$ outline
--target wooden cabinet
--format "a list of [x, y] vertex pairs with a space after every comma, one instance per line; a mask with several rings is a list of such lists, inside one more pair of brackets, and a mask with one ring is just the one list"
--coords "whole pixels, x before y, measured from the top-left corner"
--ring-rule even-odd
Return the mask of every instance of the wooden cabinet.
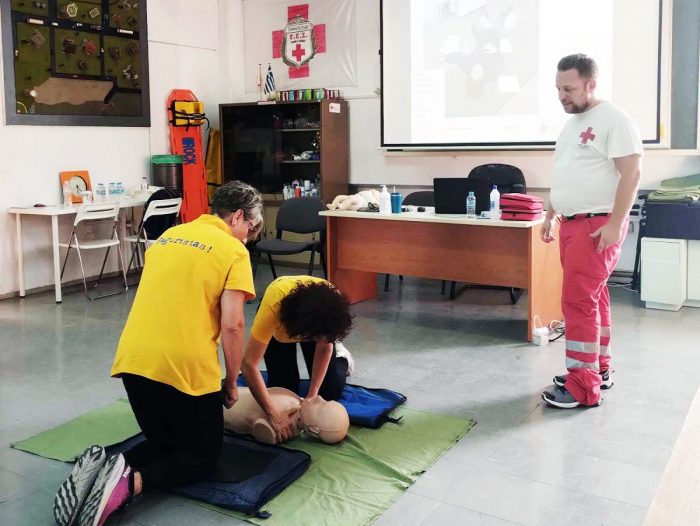
[[[242, 180], [257, 188], [265, 197], [263, 238], [274, 238], [276, 234], [275, 222], [278, 211], [283, 199], [282, 188], [296, 180], [307, 180], [316, 185], [323, 203], [329, 203], [338, 195], [348, 193], [349, 147], [348, 111], [347, 100], [322, 100], [317, 101], [225, 104], [220, 105], [221, 144], [223, 181]], [[307, 265], [309, 258], [309, 252], [297, 255], [273, 257], [282, 264]], [[309, 239], [311, 235], [298, 235], [285, 233], [285, 239], [294, 240]]]
[[222, 149], [222, 169], [224, 182], [237, 179], [247, 182], [266, 194], [281, 194], [283, 187], [295, 180], [307, 180], [319, 186], [321, 199], [328, 204], [336, 195], [348, 193], [348, 113], [347, 102], [343, 100], [323, 100], [318, 101], [226, 104], [220, 105], [220, 118]]

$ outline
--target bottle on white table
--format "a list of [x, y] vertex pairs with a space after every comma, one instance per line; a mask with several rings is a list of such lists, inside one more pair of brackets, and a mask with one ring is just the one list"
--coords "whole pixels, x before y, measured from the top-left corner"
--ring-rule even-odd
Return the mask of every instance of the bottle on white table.
[[379, 196], [379, 213], [382, 215], [391, 215], [391, 197], [386, 187], [386, 185], [382, 185], [382, 190]]
[[490, 219], [500, 219], [501, 215], [500, 208], [500, 194], [497, 188], [497, 185], [493, 185], [493, 188], [490, 194]]
[[63, 184], [62, 188], [63, 196], [63, 204], [64, 208], [72, 208], [72, 192], [70, 183], [67, 179]]
[[476, 218], [476, 198], [473, 191], [469, 191], [469, 193], [466, 199], [466, 209], [468, 218]]
[[95, 202], [105, 202], [107, 199], [107, 195], [105, 185], [102, 183], [98, 183], [97, 188], [95, 194]]

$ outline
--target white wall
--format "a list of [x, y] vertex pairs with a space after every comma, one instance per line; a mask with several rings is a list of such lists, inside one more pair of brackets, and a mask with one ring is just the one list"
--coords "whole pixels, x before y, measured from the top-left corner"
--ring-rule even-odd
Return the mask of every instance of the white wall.
[[[172, 88], [189, 88], [203, 101], [214, 126], [218, 123], [218, 104], [221, 100], [219, 41], [219, 6], [217, 0], [148, 0], [151, 128], [15, 126], [0, 125], [0, 142], [3, 154], [3, 190], [0, 197], [0, 297], [18, 290], [14, 218], [5, 213], [8, 207], [38, 203], [53, 204], [61, 202], [58, 171], [73, 169], [89, 169], [93, 185], [97, 182], [122, 181], [127, 187], [137, 184], [143, 176], [149, 176], [150, 154], [170, 153], [165, 101]], [[50, 222], [44, 218], [28, 218], [23, 219], [26, 285], [28, 289], [50, 285], [53, 281], [50, 241]], [[70, 231], [70, 218], [61, 218], [61, 238], [67, 238]], [[77, 265], [70, 264], [65, 280], [79, 277]], [[87, 265], [97, 273], [100, 268], [94, 258]], [[4, 93], [3, 79], [0, 75], [0, 92]], [[3, 105], [1, 123], [5, 122]]]
[[[380, 103], [378, 93], [380, 85], [380, 65], [378, 53], [380, 41], [379, 6], [378, 0], [356, 0], [358, 37], [358, 87], [341, 89], [343, 97], [349, 99], [350, 119], [350, 182], [360, 186], [372, 186], [380, 184], [405, 185], [405, 192], [411, 187], [432, 186], [433, 177], [465, 176], [473, 167], [490, 162], [502, 162], [515, 165], [522, 169], [529, 187], [546, 196], [553, 164], [552, 151], [434, 152], [386, 152], [380, 149]], [[655, 189], [661, 180], [700, 172], [700, 156], [695, 152], [647, 151], [643, 164], [642, 189]], [[227, 23], [232, 37], [226, 45], [229, 55], [229, 84], [223, 95], [231, 102], [250, 101], [256, 100], [256, 94], [245, 94], [243, 84], [243, 33], [242, 0], [231, 0]], [[618, 269], [632, 270], [637, 231], [628, 236]], [[284, 89], [279, 80], [277, 89]], [[552, 96], [557, 96], [553, 87]]]
[[[472, 167], [486, 163], [500, 161], [519, 166], [525, 174], [528, 186], [534, 188], [548, 188], [552, 162], [552, 151], [468, 152], [420, 152], [398, 153], [380, 151], [380, 102], [377, 94], [380, 84], [380, 72], [378, 51], [380, 43], [379, 4], [378, 0], [356, 0], [358, 37], [358, 88], [341, 88], [343, 96], [350, 100], [350, 183], [361, 185], [392, 184], [414, 186], [431, 186], [433, 177], [465, 176]], [[695, 153], [691, 155], [668, 152], [649, 151], [644, 161], [643, 189], [654, 189], [662, 179], [700, 172], [700, 156]], [[231, 61], [230, 82], [225, 94], [231, 102], [256, 100], [256, 94], [245, 94], [243, 88], [243, 39], [242, 0], [231, 0], [231, 12], [228, 21], [231, 32], [238, 36], [227, 43]], [[278, 81], [278, 89], [284, 89], [283, 85]], [[552, 97], [556, 96], [553, 86]]]

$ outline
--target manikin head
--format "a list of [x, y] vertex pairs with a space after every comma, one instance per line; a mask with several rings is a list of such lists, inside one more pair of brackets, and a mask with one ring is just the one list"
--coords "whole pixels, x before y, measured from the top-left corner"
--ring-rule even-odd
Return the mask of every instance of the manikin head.
[[318, 438], [322, 441], [329, 444], [337, 443], [343, 440], [347, 434], [349, 426], [349, 418], [346, 409], [339, 403], [335, 401], [325, 401], [322, 397], [318, 396], [316, 398], [303, 401], [301, 405], [301, 418], [299, 424], [303, 427], [304, 431]]
[[593, 59], [583, 54], [575, 54], [564, 57], [560, 60], [557, 67], [556, 84], [559, 99], [565, 112], [571, 114], [583, 113], [598, 102], [594, 95], [598, 73], [597, 65]]

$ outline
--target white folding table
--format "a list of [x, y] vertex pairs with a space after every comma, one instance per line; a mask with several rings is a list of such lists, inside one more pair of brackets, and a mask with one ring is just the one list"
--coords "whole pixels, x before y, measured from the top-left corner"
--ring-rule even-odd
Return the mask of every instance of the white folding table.
[[[57, 303], [61, 303], [62, 301], [59, 242], [58, 216], [75, 215], [79, 205], [68, 208], [59, 205], [39, 207], [33, 206], [21, 206], [8, 208], [8, 214], [15, 214], [16, 226], [17, 264], [18, 268], [19, 292], [20, 297], [26, 297], [24, 271], [22, 229], [22, 215], [38, 216], [51, 218], [52, 241], [55, 293]], [[120, 202], [120, 238], [123, 239], [126, 228], [126, 222], [121, 210], [145, 205], [147, 199], [139, 198], [122, 198]]]

